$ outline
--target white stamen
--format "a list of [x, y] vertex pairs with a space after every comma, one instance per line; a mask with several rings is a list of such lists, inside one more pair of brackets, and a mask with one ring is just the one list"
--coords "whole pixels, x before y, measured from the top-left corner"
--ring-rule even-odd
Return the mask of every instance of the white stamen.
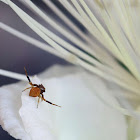
[[37, 47], [39, 47], [39, 48], [44, 50], [48, 52], [53, 54], [54, 55], [61, 57], [63, 56], [59, 54], [56, 50], [51, 48], [50, 46], [35, 39], [25, 34], [20, 32], [21, 31], [16, 30], [9, 26], [1, 22], [0, 23], [0, 28], [10, 33], [23, 40]]
[[[20, 17], [28, 26], [32, 29], [41, 37], [46, 41], [59, 52], [63, 54], [67, 60], [68, 58], [69, 60], [67, 61], [72, 61], [72, 63], [79, 65], [90, 71], [94, 72], [102, 77], [111, 81], [113, 81], [120, 85], [137, 93], [138, 93], [139, 85], [134, 79], [133, 80], [135, 81], [135, 85], [131, 80], [127, 80], [130, 82], [128, 83], [123, 81], [121, 80], [126, 78], [124, 77], [124, 78], [119, 75], [118, 76], [122, 79], [117, 79], [117, 78], [112, 76], [115, 74], [116, 76], [117, 72], [117, 71], [113, 73], [112, 71], [112, 73], [113, 75], [107, 75], [103, 72], [108, 70], [110, 70], [109, 69], [101, 64], [97, 61], [91, 58], [87, 55], [75, 48], [71, 45], [54, 34], [42, 26], [30, 17], [24, 12], [20, 9], [13, 3], [11, 1], [7, 1], [8, 3], [11, 7]], [[52, 40], [51, 38], [56, 39], [55, 40], [55, 41], [62, 45], [64, 47], [65, 47], [77, 55], [79, 55], [82, 59], [84, 58], [85, 60], [97, 65], [98, 67], [96, 68], [80, 59], [66, 50], [64, 49], [59, 45]], [[131, 83], [131, 86], [129, 86], [129, 83]], [[73, 59], [69, 59], [70, 58], [75, 58]], [[129, 78], [133, 79], [131, 77], [131, 76]], [[99, 70], [102, 69], [103, 71]], [[45, 34], [43, 33], [44, 31], [45, 33]], [[100, 69], [97, 68], [99, 67]], [[48, 37], [52, 37], [50, 38]], [[129, 77], [125, 77], [127, 78]], [[47, 35], [49, 36], [46, 36]]]
[[22, 74], [20, 74], [13, 72], [1, 69], [0, 70], [0, 75], [1, 75], [15, 79], [19, 80], [28, 81], [26, 76]]

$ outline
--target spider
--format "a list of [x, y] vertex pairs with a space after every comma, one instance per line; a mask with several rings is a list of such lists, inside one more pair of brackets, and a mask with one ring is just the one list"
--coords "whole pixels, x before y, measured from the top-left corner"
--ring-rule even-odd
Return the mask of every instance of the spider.
[[36, 96], [40, 97], [38, 99], [37, 109], [38, 107], [38, 105], [41, 97], [42, 101], [45, 101], [50, 104], [55, 106], [62, 107], [60, 106], [59, 106], [50, 102], [51, 101], [47, 101], [44, 97], [43, 92], [45, 92], [45, 88], [42, 84], [36, 85], [38, 84], [33, 84], [30, 79], [27, 73], [27, 71], [25, 67], [24, 66], [25, 73], [30, 85], [32, 86], [30, 87], [29, 87], [23, 90], [24, 91], [31, 88], [29, 95], [29, 96], [34, 97], [38, 97]]

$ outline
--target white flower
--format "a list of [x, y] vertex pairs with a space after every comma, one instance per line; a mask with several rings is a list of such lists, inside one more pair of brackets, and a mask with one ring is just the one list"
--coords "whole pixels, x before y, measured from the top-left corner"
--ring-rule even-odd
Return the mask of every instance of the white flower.
[[[127, 126], [126, 121], [124, 117], [120, 112], [115, 110], [110, 107], [105, 105], [96, 95], [102, 92], [108, 96], [109, 91], [104, 83], [101, 79], [94, 75], [87, 74], [86, 72], [77, 70], [71, 67], [65, 68], [59, 66], [51, 68], [45, 72], [39, 77], [46, 78], [40, 82], [46, 87], [46, 91], [44, 95], [46, 99], [55, 103], [62, 106], [61, 108], [56, 107], [49, 104], [45, 102], [41, 102], [37, 109], [37, 98], [29, 97], [29, 89], [22, 93], [22, 91], [25, 87], [23, 82], [18, 83], [5, 86], [0, 88], [0, 123], [4, 129], [17, 139], [30, 140], [30, 139], [35, 140], [85, 140], [85, 139], [92, 140], [94, 139], [99, 140], [127, 140]], [[51, 70], [58, 74], [57, 75], [56, 77], [48, 78], [43, 76], [46, 75], [52, 76], [55, 74], [50, 75]], [[39, 84], [40, 80], [36, 77], [32, 78], [33, 83]], [[107, 99], [112, 103], [112, 97]], [[61, 73], [67, 73], [62, 76], [58, 75]], [[72, 73], [66, 71], [70, 68]], [[116, 104], [118, 104], [116, 100], [113, 101]], [[98, 86], [103, 88], [97, 88]]]
[[[0, 22], [0, 28], [24, 40], [69, 62], [77, 66], [79, 66], [87, 70], [86, 72], [80, 71], [76, 74], [62, 74], [60, 77], [54, 76], [56, 74], [49, 74], [45, 72], [43, 77], [48, 79], [40, 80], [48, 90], [47, 94], [50, 96], [44, 98], [49, 99], [64, 107], [61, 109], [49, 105], [44, 102], [40, 104], [39, 109], [36, 108], [36, 103], [35, 99], [28, 96], [28, 91], [27, 91], [21, 95], [21, 100], [19, 100], [20, 95], [18, 93], [24, 88], [23, 83], [18, 83], [16, 89], [14, 85], [2, 87], [0, 92], [3, 96], [0, 100], [2, 115], [0, 119], [4, 129], [8, 131], [13, 136], [17, 138], [26, 137], [22, 139], [40, 139], [42, 135], [42, 139], [61, 139], [59, 140], [68, 139], [91, 139], [114, 139], [124, 140], [127, 139], [139, 139], [140, 134], [138, 133], [140, 116], [139, 110], [140, 80], [140, 50], [139, 46], [140, 42], [139, 36], [140, 22], [139, 14], [140, 6], [138, 0], [116, 0], [112, 1], [108, 0], [59, 0], [57, 7], [52, 1], [47, 0], [43, 0], [44, 5], [47, 5], [55, 14], [59, 18], [66, 24], [66, 27], [64, 26], [55, 19], [47, 14], [30, 0], [18, 1], [23, 4], [52, 27], [52, 30], [47, 27], [43, 26], [40, 22], [36, 20], [27, 13], [10, 0], [0, 0], [9, 6], [35, 33], [43, 39], [47, 43], [43, 43]], [[18, 74], [14, 74], [0, 69], [0, 74], [22, 80], [25, 80], [25, 76]], [[60, 10], [58, 5], [62, 6], [64, 11], [66, 11], [76, 19], [78, 23], [86, 30], [82, 31], [65, 13]], [[11, 104], [7, 104], [8, 96], [11, 100]], [[33, 82], [39, 82], [39, 79], [33, 78]], [[20, 102], [13, 102], [15, 97]], [[47, 75], [52, 75], [51, 78], [47, 78]], [[3, 95], [3, 92], [6, 92], [10, 94]], [[18, 96], [13, 96], [16, 92]], [[54, 71], [59, 73], [56, 69]]]

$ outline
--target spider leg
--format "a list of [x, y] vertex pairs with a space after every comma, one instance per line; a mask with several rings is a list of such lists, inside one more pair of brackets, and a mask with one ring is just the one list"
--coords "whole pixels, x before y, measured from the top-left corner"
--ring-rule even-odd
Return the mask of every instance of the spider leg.
[[39, 95], [37, 106], [37, 109], [40, 101], [41, 96]]
[[22, 91], [22, 92], [28, 89], [32, 88], [33, 87], [29, 87], [25, 89]]
[[24, 66], [25, 73], [30, 85], [33, 86], [39, 86], [37, 84], [33, 84], [30, 79], [27, 73], [27, 71], [25, 67]]
[[41, 96], [41, 101], [43, 101], [44, 96], [41, 92], [42, 98]]
[[55, 104], [52, 103], [44, 98], [44, 96], [41, 92], [42, 98], [43, 100], [52, 105], [60, 107], [62, 107]]
[[33, 86], [33, 85], [27, 73], [27, 71], [25, 67], [24, 66], [25, 73], [30, 85]]

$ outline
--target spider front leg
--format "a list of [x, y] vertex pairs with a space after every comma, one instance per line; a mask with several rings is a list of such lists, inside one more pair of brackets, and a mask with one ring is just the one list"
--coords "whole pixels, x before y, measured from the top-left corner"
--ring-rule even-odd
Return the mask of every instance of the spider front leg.
[[37, 84], [33, 84], [30, 79], [27, 73], [27, 71], [25, 67], [24, 66], [25, 73], [30, 85], [33, 87], [34, 86], [39, 86]]
[[39, 93], [42, 95], [42, 100], [43, 100], [52, 105], [60, 107], [62, 106], [59, 106], [55, 104], [54, 104], [49, 101], [45, 99], [43, 93]]
[[23, 92], [28, 89], [32, 88], [33, 87], [29, 87], [25, 89], [21, 92]]
[[33, 85], [27, 73], [27, 71], [25, 67], [24, 66], [25, 73], [30, 85], [33, 86]]

